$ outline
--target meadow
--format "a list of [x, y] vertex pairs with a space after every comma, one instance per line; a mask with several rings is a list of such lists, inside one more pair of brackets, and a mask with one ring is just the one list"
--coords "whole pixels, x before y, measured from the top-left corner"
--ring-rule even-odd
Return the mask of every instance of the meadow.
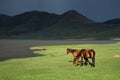
[[[22, 58], [15, 58], [3, 61], [0, 62], [0, 80], [119, 80], [120, 74], [120, 43], [116, 43], [112, 44], [87, 44], [69, 45], [63, 45], [45, 46], [31, 46], [30, 48], [34, 49], [41, 48], [45, 48], [48, 50], [40, 51], [35, 51], [32, 53], [36, 54], [38, 54], [41, 55], [36, 57]], [[84, 66], [74, 66], [72, 62], [73, 62], [73, 59], [72, 54], [66, 54], [66, 49], [68, 48], [79, 49], [83, 48], [94, 49], [96, 52], [96, 67]]]

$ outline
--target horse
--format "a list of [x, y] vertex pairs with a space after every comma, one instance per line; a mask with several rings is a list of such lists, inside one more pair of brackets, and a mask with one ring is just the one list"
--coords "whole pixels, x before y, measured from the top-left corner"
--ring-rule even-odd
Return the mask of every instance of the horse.
[[76, 57], [77, 57], [78, 59], [79, 57], [76, 56], [78, 56], [80, 52], [80, 50], [75, 49], [71, 49], [67, 48], [66, 50], [67, 54], [72, 53], [74, 61], [73, 62], [74, 65], [78, 65], [78, 64]]
[[[80, 57], [81, 57], [81, 67], [84, 63], [83, 62], [83, 58], [85, 60], [85, 64], [87, 67], [88, 63], [92, 66], [90, 67], [95, 67], [95, 51], [92, 49], [81, 49], [79, 54], [76, 56], [75, 60], [76, 64], [77, 64]], [[89, 58], [93, 59], [92, 60], [92, 63], [90, 63]]]
[[[95, 67], [95, 51], [92, 49], [83, 49], [79, 50], [75, 49], [71, 49], [67, 48], [66, 52], [67, 50], [67, 54], [72, 53], [72, 54], [74, 58], [73, 64], [76, 65], [78, 65], [78, 61], [81, 56], [81, 66], [84, 64], [83, 57], [85, 61], [85, 64], [87, 67], [88, 63], [92, 66]], [[87, 59], [90, 58], [92, 59], [92, 63], [89, 63], [91, 62]]]

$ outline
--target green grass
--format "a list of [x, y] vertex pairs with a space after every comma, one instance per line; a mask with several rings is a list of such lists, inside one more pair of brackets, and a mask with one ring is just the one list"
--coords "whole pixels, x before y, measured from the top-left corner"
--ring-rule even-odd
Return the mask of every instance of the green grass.
[[[1, 61], [0, 64], [0, 80], [119, 80], [120, 74], [120, 58], [118, 57], [115, 58], [114, 55], [120, 55], [120, 43], [115, 43], [117, 44], [89, 44], [75, 45], [71, 45], [47, 46], [43, 46], [31, 47], [34, 48], [38, 48], [36, 47], [44, 48], [48, 49], [44, 51], [39, 51], [33, 52], [36, 54], [44, 54], [45, 56], [32, 57], [28, 58], [10, 59], [11, 60]], [[73, 58], [71, 54], [67, 55], [66, 54], [66, 48], [74, 48], [78, 49], [85, 48], [91, 48], [95, 49], [96, 53], [96, 66], [95, 68], [88, 66], [89, 67], [84, 66], [80, 67], [81, 66], [75, 66], [72, 64]]]

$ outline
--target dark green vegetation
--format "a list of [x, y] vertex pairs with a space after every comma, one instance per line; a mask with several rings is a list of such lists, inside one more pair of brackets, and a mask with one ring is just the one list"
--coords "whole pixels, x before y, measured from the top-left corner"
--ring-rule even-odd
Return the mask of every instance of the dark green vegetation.
[[[111, 20], [107, 22], [107, 21], [103, 23], [98, 23], [89, 19], [86, 17], [73, 10], [71, 10], [61, 15], [59, 15], [51, 13], [35, 11], [27, 12], [14, 16], [5, 16], [4, 14], [4, 18], [2, 14], [0, 17], [0, 38], [4, 38], [27, 39], [86, 39], [90, 40], [103, 39], [108, 39], [120, 38], [120, 23], [119, 19], [115, 19], [111, 21]], [[117, 21], [117, 25], [116, 23]]]
[[[26, 58], [20, 58], [16, 59], [16, 58], [0, 62], [0, 80], [119, 80], [120, 74], [120, 63], [120, 43], [115, 43], [117, 44], [88, 44], [74, 45], [70, 45], [48, 46], [44, 46], [30, 47], [35, 49], [40, 48], [45, 48], [48, 50], [42, 51], [37, 51], [33, 53], [35, 54], [41, 54], [45, 56], [41, 56]], [[77, 66], [77, 67], [72, 64], [73, 58], [73, 57], [71, 54], [67, 55], [66, 53], [66, 49], [69, 48], [73, 48], [77, 49], [86, 48], [93, 48], [96, 52], [96, 66], [95, 68], [88, 66], [89, 67], [83, 66], [84, 67]]]

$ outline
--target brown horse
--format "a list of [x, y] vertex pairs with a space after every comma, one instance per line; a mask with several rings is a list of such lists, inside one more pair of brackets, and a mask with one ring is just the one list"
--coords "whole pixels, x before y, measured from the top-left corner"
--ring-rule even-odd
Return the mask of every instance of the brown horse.
[[[68, 53], [66, 54], [72, 53], [74, 59], [73, 63], [74, 65], [78, 65], [78, 61], [77, 60], [79, 57], [77, 57], [78, 56], [80, 52], [80, 50], [75, 49], [71, 49], [67, 48], [66, 52]], [[78, 58], [76, 60], [76, 57]]]
[[[88, 63], [93, 67], [95, 67], [95, 51], [92, 49], [81, 49], [79, 54], [76, 58], [75, 60], [77, 64], [79, 59], [81, 56], [81, 67], [84, 63], [83, 62], [83, 57], [85, 60], [85, 64], [87, 67]], [[92, 60], [92, 63], [90, 63], [89, 58], [93, 59]]]
[[[79, 50], [75, 49], [68, 49], [66, 50], [68, 55], [68, 53], [72, 53], [74, 58], [74, 62], [73, 63], [74, 65], [78, 65], [78, 61], [81, 56], [81, 66], [84, 64], [83, 59], [85, 60], [85, 64], [87, 67], [88, 63], [92, 66], [95, 67], [95, 51], [92, 49], [83, 49]], [[87, 59], [90, 58], [92, 59], [92, 63], [89, 63], [91, 62]]]

